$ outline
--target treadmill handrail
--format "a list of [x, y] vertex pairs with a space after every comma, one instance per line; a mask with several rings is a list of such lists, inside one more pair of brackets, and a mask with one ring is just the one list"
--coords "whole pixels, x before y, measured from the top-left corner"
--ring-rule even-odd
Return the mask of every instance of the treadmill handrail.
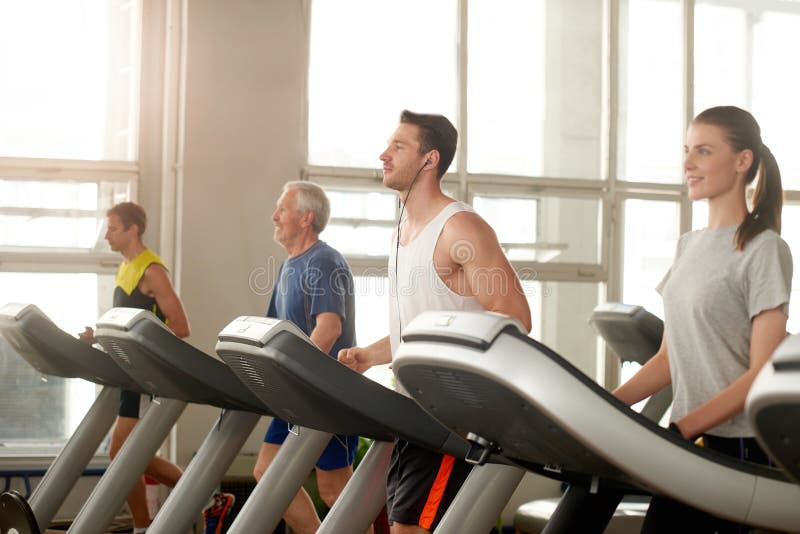
[[[143, 355], [159, 367], [169, 369], [170, 376], [178, 372], [194, 383], [206, 387], [208, 395], [201, 398], [182, 394], [177, 400], [195, 403], [205, 403], [223, 408], [248, 411], [268, 415], [273, 415], [251, 392], [242, 386], [233, 373], [224, 363], [179, 338], [150, 312], [145, 310], [123, 309], [118, 315], [110, 313], [122, 309], [116, 308], [103, 317], [119, 317], [125, 322], [98, 321], [98, 328], [94, 335], [102, 344], [107, 341], [133, 343], [140, 349], [144, 349]], [[147, 393], [154, 394], [153, 385], [145, 383]]]
[[[615, 408], [622, 414], [654, 433], [685, 450], [711, 461], [729, 468], [784, 482], [788, 480], [784, 472], [777, 469], [749, 462], [740, 461], [720, 453], [699, 447], [643, 416], [629, 407], [611, 394], [565, 359], [545, 345], [513, 328], [507, 328], [500, 333], [506, 334], [534, 348], [553, 362], [561, 367], [593, 392]], [[436, 344], [436, 337], [441, 343], [454, 344], [462, 344], [458, 339], [442, 334], [425, 340]], [[502, 336], [498, 335], [493, 344]]]
[[[305, 384], [312, 392], [328, 399], [327, 407], [335, 407], [336, 403], [351, 410], [358, 410], [365, 429], [380, 428], [379, 434], [369, 434], [364, 430], [357, 433], [380, 439], [395, 436], [438, 450], [445, 449], [451, 454], [465, 455], [468, 448], [467, 442], [447, 429], [420, 408], [413, 400], [379, 384], [345, 366], [288, 329], [281, 329], [261, 349], [246, 341], [237, 342], [222, 340], [217, 344], [217, 353], [234, 368], [231, 360], [241, 354], [253, 355], [270, 360], [279, 366], [287, 377], [282, 377], [277, 374], [262, 377], [262, 381], [278, 380], [296, 384]], [[312, 421], [297, 413], [303, 408], [295, 405], [285, 411], [280, 406], [272, 406], [278, 416], [290, 422], [328, 432], [342, 433], [341, 429], [323, 425], [314, 425]], [[385, 404], [407, 415], [402, 422], [397, 419], [397, 412], [392, 412], [392, 423], [387, 423]], [[426, 440], [420, 440], [414, 433], [426, 430]], [[344, 402], [344, 397], [350, 397], [351, 403]], [[331, 417], [326, 423], [336, 425]]]
[[117, 365], [109, 355], [79, 340], [61, 329], [34, 304], [8, 304], [0, 310], [0, 331], [2, 335], [15, 351], [33, 367], [44, 374], [66, 378], [80, 378], [94, 383], [116, 387], [138, 392], [144, 392], [143, 388]]
[[565, 359], [543, 344], [527, 336], [520, 336], [513, 332], [506, 332], [534, 347], [553, 361], [568, 371], [591, 390], [640, 425], [687, 450], [704, 457], [709, 460], [739, 470], [743, 470], [756, 475], [771, 478], [782, 481], [788, 480], [784, 473], [780, 470], [752, 462], [740, 461], [721, 453], [696, 446], [694, 442], [684, 439], [668, 429], [661, 426], [632, 409], [598, 384]]

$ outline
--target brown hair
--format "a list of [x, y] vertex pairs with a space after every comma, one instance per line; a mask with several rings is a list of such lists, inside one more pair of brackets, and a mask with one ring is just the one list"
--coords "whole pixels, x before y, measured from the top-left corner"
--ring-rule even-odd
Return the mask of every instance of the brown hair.
[[138, 236], [140, 237], [145, 233], [147, 222], [147, 216], [145, 210], [138, 204], [131, 202], [122, 202], [114, 206], [107, 211], [106, 216], [115, 215], [119, 217], [125, 229], [129, 229], [131, 225], [136, 224], [138, 229]]
[[749, 241], [766, 229], [771, 229], [779, 233], [781, 229], [781, 214], [783, 202], [783, 194], [780, 171], [776, 160], [767, 146], [762, 142], [760, 127], [751, 113], [734, 106], [720, 106], [707, 109], [695, 117], [693, 122], [717, 126], [724, 130], [727, 143], [737, 152], [750, 149], [753, 155], [752, 163], [745, 176], [745, 184], [750, 184], [759, 175], [754, 194], [752, 211], [748, 211], [744, 221], [739, 226], [736, 233], [736, 241], [737, 249], [742, 250]]
[[436, 149], [439, 153], [440, 157], [437, 169], [437, 178], [441, 179], [451, 164], [455, 154], [457, 143], [458, 134], [455, 127], [446, 117], [436, 114], [421, 114], [412, 112], [408, 110], [403, 110], [399, 122], [416, 125], [419, 129], [420, 154]]

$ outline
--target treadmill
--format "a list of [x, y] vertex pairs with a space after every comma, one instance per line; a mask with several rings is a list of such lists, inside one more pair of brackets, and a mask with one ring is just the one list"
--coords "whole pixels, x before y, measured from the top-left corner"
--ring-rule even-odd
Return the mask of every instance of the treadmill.
[[[69, 530], [75, 533], [100, 532], [108, 525], [187, 403], [202, 403], [222, 408], [222, 413], [150, 526], [147, 532], [169, 534], [188, 531], [262, 415], [273, 415], [257, 398], [241, 385], [229, 368], [217, 359], [202, 352], [177, 337], [148, 310], [115, 307], [98, 320], [95, 337], [124, 370], [142, 384], [145, 392], [155, 397], [158, 406], [170, 406], [170, 417], [165, 417], [161, 428], [163, 434], [154, 447], [122, 464], [112, 463], [108, 476], [101, 480]], [[136, 437], [133, 432], [123, 446], [120, 456]]]
[[[290, 322], [261, 317], [239, 317], [219, 334], [217, 352], [247, 386], [282, 419], [301, 426], [291, 433], [229, 530], [231, 534], [271, 531], [321, 453], [333, 433], [365, 436], [374, 439], [374, 443], [322, 524], [317, 533], [364, 532], [372, 523], [386, 500], [386, 477], [394, 438], [398, 437], [428, 448], [462, 458], [468, 454], [468, 443], [435, 421], [412, 400], [349, 369], [318, 349], [305, 334]], [[474, 501], [469, 513], [449, 519], [453, 524], [447, 531], [455, 533], [484, 533], [489, 530], [524, 473], [516, 466], [488, 463], [473, 470], [469, 477], [485, 496]], [[277, 482], [282, 494], [289, 485], [288, 501], [277, 506], [273, 503]], [[291, 483], [288, 476], [275, 476], [285, 470], [285, 461], [291, 459], [295, 462]], [[447, 519], [447, 514], [440, 524], [440, 529]]]
[[[589, 318], [589, 323], [598, 335], [602, 337], [608, 347], [622, 363], [633, 362], [643, 365], [659, 350], [662, 341], [664, 325], [662, 320], [639, 305], [631, 305], [614, 302], [608, 302], [596, 306]], [[557, 505], [570, 506], [569, 501], [561, 497], [552, 499], [542, 499], [524, 504], [516, 511], [514, 525], [524, 531], [543, 529], [549, 523], [552, 528], [554, 524], [549, 522]], [[622, 530], [642, 521], [649, 505], [649, 497], [636, 495], [625, 499], [617, 506], [609, 500], [604, 504], [606, 512], [602, 515], [613, 515], [608, 525]], [[639, 412], [644, 416], [656, 423], [660, 422], [672, 402], [672, 390], [667, 386], [650, 397]], [[585, 490], [572, 487], [571, 492], [582, 492]], [[558, 528], [568, 528], [565, 524]], [[585, 506], [585, 500], [580, 501]]]
[[139, 385], [118, 367], [108, 355], [88, 345], [60, 329], [37, 307], [31, 304], [9, 304], [0, 309], [0, 334], [18, 354], [43, 375], [83, 379], [103, 386], [88, 412], [51, 465], [27, 502], [17, 494], [9, 492], [0, 497], [0, 532], [37, 533], [46, 529], [87, 466], [115, 421], [117, 413], [119, 388], [143, 392]]
[[758, 441], [769, 454], [787, 473], [796, 482], [800, 483], [800, 335], [796, 334], [786, 338], [775, 351], [771, 360], [765, 365], [751, 388], [746, 405], [746, 409], [749, 420], [755, 430]]
[[[589, 320], [590, 325], [599, 334], [621, 362], [635, 362], [643, 366], [659, 350], [663, 336], [664, 325], [662, 320], [641, 306], [612, 302], [599, 304], [593, 311]], [[672, 403], [672, 391], [669, 386], [651, 396], [640, 411], [642, 415], [658, 423]]]
[[552, 350], [527, 336], [512, 319], [495, 313], [446, 312], [424, 312], [407, 326], [392, 367], [397, 377], [420, 405], [454, 432], [471, 435], [473, 445], [502, 455], [531, 470], [589, 487], [592, 492], [604, 486], [624, 491], [665, 495], [729, 520], [769, 529], [791, 530], [800, 525], [800, 486], [789, 481], [781, 470], [743, 462], [694, 446], [624, 405]]

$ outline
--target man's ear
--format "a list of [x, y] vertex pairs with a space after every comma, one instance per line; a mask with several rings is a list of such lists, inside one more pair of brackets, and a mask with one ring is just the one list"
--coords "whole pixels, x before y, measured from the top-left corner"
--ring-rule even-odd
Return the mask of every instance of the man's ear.
[[315, 215], [313, 211], [309, 209], [303, 217], [302, 220], [303, 225], [307, 227], [313, 226], [314, 221], [315, 219]]
[[438, 169], [439, 162], [440, 160], [440, 156], [439, 151], [434, 149], [427, 154], [426, 159], [425, 169]]

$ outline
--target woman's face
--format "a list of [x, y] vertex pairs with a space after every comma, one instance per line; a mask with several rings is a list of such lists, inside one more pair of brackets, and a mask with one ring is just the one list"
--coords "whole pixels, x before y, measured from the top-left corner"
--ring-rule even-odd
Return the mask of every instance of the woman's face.
[[744, 193], [744, 176], [752, 161], [752, 152], [747, 149], [736, 153], [726, 140], [724, 130], [717, 126], [694, 122], [688, 128], [685, 149], [684, 176], [689, 186], [689, 196], [690, 200], [712, 199], [729, 194], [734, 194], [739, 190]]

